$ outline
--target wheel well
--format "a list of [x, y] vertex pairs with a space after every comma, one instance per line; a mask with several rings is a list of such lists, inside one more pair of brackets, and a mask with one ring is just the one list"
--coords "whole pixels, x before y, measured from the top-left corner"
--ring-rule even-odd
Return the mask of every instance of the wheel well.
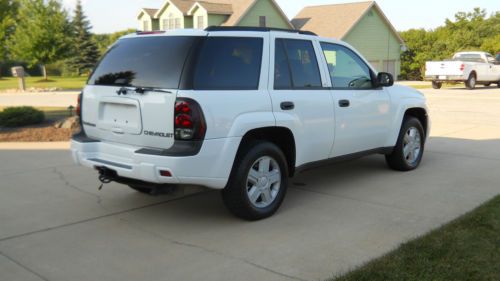
[[476, 71], [471, 71], [471, 74], [470, 72], [469, 77], [473, 75], [476, 79], [477, 77]]
[[405, 113], [405, 118], [409, 116], [417, 118], [421, 123], [423, 127], [425, 133], [427, 134], [428, 126], [428, 115], [425, 109], [421, 108], [409, 108]]
[[295, 140], [292, 132], [288, 128], [280, 127], [266, 127], [252, 130], [246, 133], [243, 138], [239, 148], [238, 153], [245, 147], [252, 142], [258, 140], [263, 140], [268, 141], [274, 144], [280, 148], [284, 154], [286, 158], [289, 170], [289, 176], [292, 177], [295, 172], [296, 150]]

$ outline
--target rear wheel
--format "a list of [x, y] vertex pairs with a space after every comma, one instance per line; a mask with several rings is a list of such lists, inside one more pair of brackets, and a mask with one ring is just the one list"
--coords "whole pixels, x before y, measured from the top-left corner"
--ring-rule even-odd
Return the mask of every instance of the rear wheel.
[[433, 89], [441, 89], [442, 87], [442, 82], [432, 81], [432, 85]]
[[248, 220], [260, 220], [272, 216], [278, 209], [283, 201], [286, 193], [288, 182], [288, 169], [286, 159], [282, 151], [274, 144], [267, 142], [258, 141], [249, 145], [240, 152], [237, 157], [227, 186], [222, 192], [222, 197], [226, 207], [236, 216]]
[[471, 73], [469, 77], [465, 83], [467, 89], [471, 90], [475, 89], [477, 81], [476, 79], [476, 75], [473, 73]]
[[386, 156], [386, 161], [390, 168], [400, 171], [408, 171], [416, 169], [420, 164], [424, 152], [425, 136], [424, 130], [419, 120], [413, 117], [408, 117], [403, 123], [397, 143], [392, 154]]
[[487, 87], [491, 86], [491, 83], [488, 83], [484, 84], [485, 87]]

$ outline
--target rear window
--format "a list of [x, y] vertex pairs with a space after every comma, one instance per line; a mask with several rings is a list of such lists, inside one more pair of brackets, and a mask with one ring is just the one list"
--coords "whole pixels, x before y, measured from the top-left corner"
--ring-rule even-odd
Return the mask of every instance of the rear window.
[[479, 62], [484, 63], [485, 61], [480, 54], [457, 54], [453, 59], [453, 60], [458, 61], [475, 62]]
[[132, 38], [119, 40], [107, 53], [99, 64], [89, 80], [88, 85], [119, 86], [142, 87], [148, 87], [172, 89], [178, 89], [184, 64], [191, 48], [198, 37], [176, 36], [170, 36], [168, 37], [152, 37]]
[[263, 38], [217, 37], [208, 37], [203, 43], [200, 50], [197, 63], [195, 67], [193, 85], [195, 90], [257, 90], [259, 85], [262, 60], [263, 42]]

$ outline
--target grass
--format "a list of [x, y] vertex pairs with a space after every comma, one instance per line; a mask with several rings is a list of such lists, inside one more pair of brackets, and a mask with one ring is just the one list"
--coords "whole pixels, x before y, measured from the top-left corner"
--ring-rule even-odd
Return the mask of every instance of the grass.
[[422, 237], [404, 244], [399, 248], [392, 252], [367, 264], [360, 268], [343, 276], [332, 280], [339, 281], [397, 281], [410, 280], [421, 281], [448, 280], [459, 281], [463, 280], [486, 281], [500, 281], [500, 195], [489, 202], [468, 214]]
[[[26, 77], [26, 86], [28, 89], [33, 87], [36, 88], [60, 88], [64, 90], [73, 90], [82, 89], [86, 83], [87, 77], [48, 77], [49, 81], [44, 81], [42, 77]], [[10, 89], [18, 89], [18, 78], [12, 78], [8, 77], [6, 78], [0, 78], [0, 91]]]

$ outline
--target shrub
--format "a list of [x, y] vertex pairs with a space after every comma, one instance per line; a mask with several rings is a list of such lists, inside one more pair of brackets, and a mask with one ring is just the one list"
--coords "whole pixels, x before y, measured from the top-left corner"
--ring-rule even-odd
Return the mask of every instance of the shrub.
[[45, 119], [45, 114], [41, 111], [32, 107], [11, 107], [3, 110], [0, 114], [0, 126], [9, 127], [17, 127], [38, 124], [42, 123]]

